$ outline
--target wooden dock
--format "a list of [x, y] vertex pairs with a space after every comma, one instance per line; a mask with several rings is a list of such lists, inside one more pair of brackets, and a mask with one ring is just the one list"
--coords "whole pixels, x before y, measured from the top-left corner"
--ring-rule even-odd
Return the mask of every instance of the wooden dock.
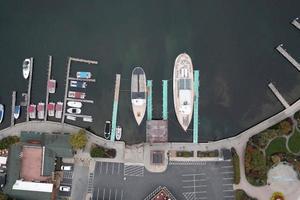
[[72, 57], [68, 58], [72, 60], [71, 61], [81, 62], [89, 64], [98, 64], [98, 61], [89, 60], [85, 59], [76, 58]]
[[66, 100], [69, 101], [73, 101], [87, 103], [95, 103], [93, 102], [95, 101], [86, 99], [82, 99], [68, 98], [67, 96]]
[[71, 63], [72, 59], [71, 61], [71, 57], [68, 58], [67, 67], [67, 71], [66, 78], [65, 89], [64, 102], [63, 109], [63, 113], [61, 121], [61, 123], [64, 123], [65, 117], [66, 105], [68, 92], [69, 82], [69, 78]]
[[14, 124], [14, 120], [15, 122], [14, 117], [15, 106], [16, 100], [16, 91], [13, 91], [12, 94], [12, 98], [11, 113], [11, 126], [15, 125]]
[[276, 50], [280, 53], [299, 71], [300, 71], [300, 65], [287, 51], [283, 48], [283, 44], [280, 44], [280, 45], [276, 47]]
[[28, 109], [30, 104], [31, 98], [31, 89], [32, 81], [33, 65], [33, 57], [30, 58], [31, 62], [30, 71], [28, 83], [27, 97], [27, 101], [26, 114], [26, 121], [29, 121], [29, 116]]
[[268, 85], [270, 89], [271, 89], [274, 94], [285, 108], [289, 108], [290, 106], [288, 103], [283, 97], [273, 84], [274, 83], [269, 83]]
[[110, 139], [111, 141], [115, 141], [116, 130], [117, 118], [118, 103], [119, 99], [120, 84], [121, 76], [120, 74], [116, 74], [115, 88], [114, 95], [113, 111], [112, 116], [112, 124], [111, 135]]
[[45, 106], [45, 110], [44, 121], [47, 121], [47, 117], [48, 113], [47, 110], [49, 99], [49, 92], [48, 83], [51, 77], [52, 61], [52, 57], [53, 56], [49, 55], [48, 70], [48, 75], [46, 89], [46, 93]]
[[294, 19], [291, 23], [296, 27], [296, 28], [300, 30], [300, 23], [298, 22], [299, 18]]
[[92, 116], [88, 115], [81, 115], [75, 114], [65, 113], [65, 116], [72, 116], [80, 118], [92, 118]]
[[87, 82], [96, 82], [96, 79], [87, 79], [81, 78], [69, 77], [69, 80], [84, 81]]

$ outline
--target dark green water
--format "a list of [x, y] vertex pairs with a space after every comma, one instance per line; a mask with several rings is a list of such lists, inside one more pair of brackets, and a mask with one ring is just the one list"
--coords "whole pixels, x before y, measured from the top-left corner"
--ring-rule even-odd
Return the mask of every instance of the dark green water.
[[[273, 49], [282, 42], [292, 55], [300, 61], [300, 32], [290, 24], [291, 20], [300, 15], [300, 1], [281, 1], [277, 0], [259, 1], [233, 1], [227, 2], [219, 0], [209, 1], [183, 1], [173, 0], [140, 2], [142, 1], [42, 1], [2, 1], [0, 8], [0, 59], [1, 75], [0, 102], [6, 106], [5, 119], [0, 128], [9, 126], [10, 118], [11, 90], [18, 90], [18, 102], [22, 92], [26, 91], [27, 83], [22, 76], [21, 66], [24, 58], [33, 56], [35, 60], [32, 93], [32, 102], [45, 101], [48, 55], [53, 55], [53, 76], [58, 82], [57, 93], [49, 98], [53, 101], [63, 100], [67, 57], [70, 56], [98, 60], [99, 64], [95, 66], [80, 65], [74, 66], [72, 73], [80, 68], [92, 71], [97, 83], [88, 85], [87, 98], [96, 100], [94, 105], [84, 105], [83, 112], [94, 116], [94, 122], [90, 124], [77, 122], [83, 127], [90, 127], [94, 132], [102, 135], [105, 120], [111, 119], [113, 93], [115, 74], [120, 72], [122, 75], [118, 122], [124, 127], [123, 139], [129, 143], [137, 143], [145, 140], [145, 121], [139, 128], [135, 123], [131, 109], [130, 98], [130, 75], [134, 66], [142, 66], [146, 73], [147, 78], [153, 80], [154, 109], [153, 114], [155, 118], [160, 118], [162, 109], [162, 79], [169, 79], [169, 141], [192, 141], [192, 131], [185, 135], [181, 130], [174, 114], [171, 82], [174, 60], [179, 53], [186, 52], [192, 57], [194, 67], [200, 70], [199, 141], [215, 140], [235, 135], [273, 114], [284, 109], [266, 85], [271, 81], [291, 104], [300, 97], [300, 73]], [[23, 117], [18, 122], [25, 121]]]

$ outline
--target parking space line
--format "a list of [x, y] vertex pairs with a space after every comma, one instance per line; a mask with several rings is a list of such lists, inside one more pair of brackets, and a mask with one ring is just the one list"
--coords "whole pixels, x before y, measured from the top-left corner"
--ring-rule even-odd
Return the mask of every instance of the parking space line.
[[201, 173], [197, 174], [182, 174], [182, 176], [202, 176], [207, 174], [205, 173]]
[[116, 188], [115, 190], [115, 200], [117, 200], [117, 194], [118, 190]]
[[221, 166], [221, 168], [233, 168], [233, 166], [231, 165], [227, 165], [229, 166]]
[[108, 172], [108, 164], [110, 163], [106, 163], [106, 175]]
[[100, 167], [99, 171], [100, 169], [100, 175], [102, 172], [102, 164], [104, 163], [100, 162]]
[[103, 190], [103, 200], [105, 200], [105, 187]]
[[114, 163], [112, 163], [112, 176], [114, 173]]
[[206, 197], [200, 197], [196, 198], [198, 200], [199, 198], [199, 200], [204, 199], [209, 199]]
[[123, 199], [123, 190], [121, 190], [121, 200]]
[[182, 180], [182, 182], [191, 182], [195, 181], [195, 182], [199, 181], [203, 182], [201, 181], [206, 181], [208, 179], [194, 179], [196, 180], [190, 179], [192, 180]]
[[205, 190], [201, 191], [196, 191], [195, 194], [199, 194], [206, 193], [208, 192]]
[[234, 196], [232, 195], [230, 196], [224, 196], [224, 198], [234, 198]]
[[121, 163], [118, 163], [118, 174], [120, 174], [120, 167]]
[[97, 195], [97, 200], [98, 200], [99, 194], [99, 188], [98, 186]]
[[223, 180], [233, 180], [233, 178], [231, 177], [223, 177]]
[[110, 200], [111, 196], [111, 188], [109, 191], [109, 200]]
[[233, 184], [229, 183], [229, 184], [226, 183], [221, 185], [226, 186], [231, 186]]
[[195, 191], [195, 188], [206, 187], [208, 186], [206, 185], [192, 185], [190, 186], [181, 186], [184, 188], [194, 188]]
[[233, 190], [231, 189], [229, 190], [223, 190], [223, 192], [233, 192]]
[[233, 172], [231, 171], [227, 171], [229, 172], [221, 172], [221, 174], [233, 174]]

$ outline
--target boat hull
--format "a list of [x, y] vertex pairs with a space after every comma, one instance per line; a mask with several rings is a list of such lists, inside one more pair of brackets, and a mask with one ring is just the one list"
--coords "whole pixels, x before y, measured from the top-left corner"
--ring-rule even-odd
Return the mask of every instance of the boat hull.
[[16, 119], [18, 119], [20, 115], [20, 106], [15, 106], [14, 117]]
[[140, 67], [135, 67], [132, 72], [131, 83], [131, 100], [133, 112], [135, 119], [138, 125], [140, 125], [144, 117], [146, 110], [146, 93], [147, 89], [146, 82], [146, 76], [144, 70]]
[[4, 111], [5, 113], [4, 109], [4, 105], [0, 104], [0, 123], [2, 123], [4, 115]]
[[23, 65], [23, 75], [24, 79], [28, 79], [30, 72], [31, 64], [31, 60], [27, 58], [27, 59], [24, 60]]
[[175, 112], [179, 123], [185, 132], [186, 132], [191, 121], [193, 113], [194, 88], [193, 87], [193, 68], [192, 61], [188, 54], [184, 53], [178, 56], [175, 61], [173, 75], [173, 95]]
[[81, 108], [82, 107], [82, 103], [80, 102], [72, 101], [68, 101], [67, 105], [70, 107], [77, 108]]

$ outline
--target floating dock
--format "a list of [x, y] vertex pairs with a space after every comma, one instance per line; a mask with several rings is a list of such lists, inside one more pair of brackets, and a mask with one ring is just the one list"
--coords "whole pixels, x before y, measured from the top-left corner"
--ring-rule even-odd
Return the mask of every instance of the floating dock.
[[72, 57], [69, 57], [70, 61], [74, 61], [79, 62], [90, 64], [98, 64], [98, 61], [84, 59]]
[[193, 143], [198, 143], [198, 116], [199, 98], [199, 70], [194, 70], [194, 106], [193, 110], [194, 114], [193, 119]]
[[271, 89], [274, 94], [282, 104], [285, 108], [289, 108], [290, 106], [288, 103], [283, 97], [273, 84], [274, 83], [269, 83], [268, 85], [270, 89]]
[[48, 70], [47, 86], [46, 91], [46, 96], [45, 103], [46, 101], [45, 106], [46, 104], [45, 109], [44, 121], [48, 120], [47, 119], [48, 112], [47, 111], [49, 110], [47, 110], [49, 99], [49, 92], [48, 83], [51, 77], [52, 61], [52, 57], [53, 56], [49, 55]]
[[119, 98], [120, 84], [121, 76], [120, 74], [116, 74], [115, 88], [114, 95], [113, 109], [112, 118], [112, 122], [111, 135], [110, 139], [111, 141], [115, 141], [116, 130], [117, 116], [118, 104]]
[[87, 103], [94, 103], [94, 101], [93, 100], [83, 99], [68, 98], [67, 98], [65, 99], [68, 101], [73, 101]]
[[96, 79], [88, 79], [80, 78], [70, 77], [67, 79], [72, 80], [78, 81], [91, 82], [96, 82]]
[[300, 30], [300, 23], [298, 22], [299, 18], [294, 19], [291, 23], [294, 25], [294, 26]]
[[152, 80], [147, 80], [147, 120], [152, 120]]
[[65, 116], [72, 116], [80, 118], [92, 118], [92, 116], [88, 115], [72, 114], [70, 113], [65, 113]]
[[31, 98], [31, 89], [32, 81], [33, 65], [33, 57], [30, 58], [31, 62], [30, 71], [28, 83], [27, 97], [27, 101], [26, 114], [26, 121], [29, 121], [29, 116], [28, 109], [30, 104]]
[[67, 73], [66, 78], [65, 91], [64, 100], [63, 109], [63, 113], [61, 121], [61, 123], [64, 123], [66, 111], [67, 95], [68, 95], [69, 79], [70, 69], [71, 65], [71, 61], [72, 61], [71, 57], [68, 58], [67, 67]]
[[14, 117], [15, 108], [16, 98], [16, 91], [13, 91], [12, 94], [12, 98], [11, 113], [11, 126], [15, 125], [14, 124], [14, 120], [15, 122]]
[[300, 71], [300, 65], [287, 51], [283, 48], [283, 44], [280, 44], [280, 45], [276, 47], [276, 50], [280, 53], [299, 71]]
[[168, 120], [168, 82], [167, 80], [163, 80], [162, 82], [163, 88], [163, 106], [162, 111], [163, 109], [162, 116], [163, 120]]

